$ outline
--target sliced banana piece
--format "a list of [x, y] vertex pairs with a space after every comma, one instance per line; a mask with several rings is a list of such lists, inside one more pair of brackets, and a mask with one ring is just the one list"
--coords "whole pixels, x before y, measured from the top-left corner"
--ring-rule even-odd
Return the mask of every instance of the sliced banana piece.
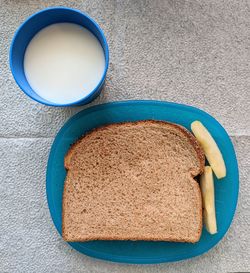
[[205, 155], [215, 174], [218, 179], [222, 178], [226, 176], [226, 168], [224, 160], [222, 155], [215, 141], [209, 132], [203, 124], [199, 121], [194, 121], [191, 125], [191, 129], [193, 133], [202, 147], [204, 151]]
[[200, 184], [202, 194], [203, 210], [204, 208], [203, 213], [204, 223], [207, 230], [210, 234], [214, 234], [217, 233], [217, 228], [216, 217], [215, 206], [214, 185], [212, 169], [210, 166], [206, 166], [204, 170], [204, 173], [201, 175]]

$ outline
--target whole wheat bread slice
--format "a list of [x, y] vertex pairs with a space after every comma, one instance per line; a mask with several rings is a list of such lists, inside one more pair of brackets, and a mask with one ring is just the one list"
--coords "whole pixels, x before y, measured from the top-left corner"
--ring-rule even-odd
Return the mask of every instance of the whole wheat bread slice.
[[197, 242], [200, 238], [202, 226], [202, 200], [199, 186], [194, 177], [202, 173], [204, 166], [204, 153], [192, 134], [183, 127], [178, 125], [159, 121], [148, 120], [131, 123], [114, 124], [98, 128], [87, 134], [71, 147], [65, 158], [65, 167], [67, 171], [63, 195], [62, 234], [65, 241], [114, 240], [145, 240], [164, 241]]

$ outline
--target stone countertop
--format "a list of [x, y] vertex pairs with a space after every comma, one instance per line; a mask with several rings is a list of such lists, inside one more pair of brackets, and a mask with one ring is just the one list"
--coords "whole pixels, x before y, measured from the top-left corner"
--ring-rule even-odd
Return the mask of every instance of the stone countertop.
[[[196, 272], [223, 272], [250, 271], [250, 190], [250, 64], [250, 2], [246, 0], [153, 0], [94, 0], [79, 1], [53, 0], [0, 0], [0, 141], [0, 273], [27, 272], [76, 272], [110, 273], [119, 272], [131, 273]], [[97, 260], [78, 253], [63, 242], [57, 233], [52, 222], [47, 205], [45, 189], [45, 174], [48, 155], [55, 134], [70, 116], [87, 107], [67, 108], [53, 108], [36, 103], [23, 94], [14, 81], [9, 68], [8, 54], [11, 41], [15, 30], [26, 17], [45, 7], [62, 5], [79, 9], [91, 15], [103, 28], [110, 47], [110, 64], [105, 88], [102, 93], [92, 104], [129, 99], [152, 99], [177, 102], [199, 107], [212, 115], [221, 122], [230, 135], [235, 146], [240, 167], [240, 191], [238, 207], [232, 226], [224, 238], [214, 249], [203, 255], [194, 259], [176, 263], [145, 266], [118, 264]]]

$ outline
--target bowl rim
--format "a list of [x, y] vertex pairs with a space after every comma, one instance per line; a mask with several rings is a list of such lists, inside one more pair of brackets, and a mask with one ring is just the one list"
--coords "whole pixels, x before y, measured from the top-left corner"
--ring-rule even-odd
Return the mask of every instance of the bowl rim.
[[[49, 106], [61, 107], [70, 106], [76, 106], [82, 104], [82, 105], [91, 101], [87, 101], [95, 94], [101, 89], [103, 84], [105, 80], [109, 65], [109, 49], [107, 41], [103, 31], [96, 21], [87, 14], [77, 9], [70, 8], [62, 6], [57, 6], [53, 7], [49, 7], [38, 11], [25, 19], [19, 26], [15, 32], [10, 46], [9, 57], [10, 69], [15, 80], [20, 89], [29, 97], [39, 103]], [[13, 49], [15, 45], [17, 36], [23, 27], [33, 18], [40, 15], [40, 14], [45, 13], [51, 11], [55, 11], [57, 10], [71, 11], [79, 14], [84, 17], [92, 23], [100, 34], [102, 38], [103, 42], [102, 48], [104, 52], [105, 58], [105, 67], [101, 78], [95, 88], [82, 98], [76, 101], [68, 103], [56, 103], [48, 101], [38, 95], [38, 98], [36, 98], [31, 94], [29, 94], [17, 78], [13, 66]], [[90, 29], [89, 31], [94, 35], [95, 35]], [[29, 84], [28, 80], [26, 79], [27, 83]], [[34, 93], [36, 92], [31, 88]], [[64, 21], [67, 22], [67, 20]]]

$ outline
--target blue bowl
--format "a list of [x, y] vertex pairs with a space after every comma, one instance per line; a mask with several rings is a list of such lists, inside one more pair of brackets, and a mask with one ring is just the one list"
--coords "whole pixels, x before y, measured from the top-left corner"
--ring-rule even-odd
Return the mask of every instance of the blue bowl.
[[[36, 101], [46, 105], [55, 106], [60, 106], [81, 105], [89, 103], [99, 95], [104, 84], [109, 62], [109, 51], [106, 39], [102, 30], [94, 20], [87, 15], [77, 10], [64, 7], [52, 7], [40, 11], [34, 14], [30, 17], [17, 29], [12, 42], [10, 50], [10, 67], [13, 75], [17, 83], [24, 93]], [[97, 86], [90, 93], [79, 100], [72, 103], [60, 104], [48, 101], [36, 94], [29, 84], [25, 76], [23, 62], [26, 49], [29, 43], [36, 33], [49, 25], [56, 23], [61, 23], [63, 22], [74, 23], [85, 27], [95, 35], [101, 44], [105, 55], [105, 69], [101, 79]]]

